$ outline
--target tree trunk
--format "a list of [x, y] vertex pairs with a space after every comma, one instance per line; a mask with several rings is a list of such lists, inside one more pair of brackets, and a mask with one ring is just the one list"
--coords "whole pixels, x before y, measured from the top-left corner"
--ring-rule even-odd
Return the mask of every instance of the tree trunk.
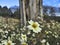
[[36, 14], [36, 0], [33, 0], [33, 17], [31, 17], [35, 19], [33, 20], [37, 19], [35, 18]]
[[24, 25], [26, 28], [26, 15], [25, 4], [25, 0], [23, 0], [23, 11], [24, 21]]
[[[21, 25], [23, 27], [23, 26], [26, 26], [26, 19], [28, 17], [29, 18], [29, 16], [31, 16], [31, 20], [35, 20], [36, 16], [38, 15], [38, 12], [41, 17], [41, 20], [43, 20], [43, 6], [42, 6], [42, 0], [38, 0], [38, 1], [37, 0], [28, 0], [28, 1], [27, 0], [19, 0], [20, 3], [19, 4], [20, 4], [20, 13], [21, 13]], [[37, 10], [40, 10], [37, 12]], [[27, 17], [26, 17], [26, 14], [27, 14]], [[27, 4], [25, 3], [28, 2]], [[38, 3], [38, 6], [37, 6]], [[27, 5], [28, 5], [28, 6]], [[26, 6], [27, 6], [27, 7]], [[38, 7], [38, 8], [37, 7]], [[29, 13], [28, 12], [29, 12]]]
[[40, 14], [42, 21], [43, 19], [43, 5], [42, 7], [43, 0], [39, 0], [40, 6]]
[[21, 24], [21, 28], [22, 27], [26, 26], [26, 16], [25, 5], [25, 0], [19, 0], [20, 11], [21, 19], [20, 18], [21, 22], [20, 20]]
[[19, 5], [20, 11], [19, 9], [20, 13], [20, 26], [23, 27], [23, 11], [22, 6], [22, 2], [23, 1], [19, 0]]
[[32, 0], [29, 0], [30, 12], [31, 18], [32, 20], [33, 16], [32, 18], [33, 12], [32, 13], [33, 9], [32, 7], [33, 5], [32, 2], [33, 4]]

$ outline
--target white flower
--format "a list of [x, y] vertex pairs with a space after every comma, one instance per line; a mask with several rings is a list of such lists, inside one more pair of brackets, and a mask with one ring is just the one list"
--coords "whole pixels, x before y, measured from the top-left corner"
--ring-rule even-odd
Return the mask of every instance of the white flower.
[[46, 41], [44, 38], [41, 42], [41, 43], [45, 43]]
[[33, 33], [32, 36], [35, 37], [35, 33]]
[[55, 35], [55, 38], [58, 38], [58, 35]]
[[4, 28], [7, 28], [8, 24], [4, 24], [4, 26], [3, 24]]
[[7, 38], [7, 36], [5, 35], [2, 36], [5, 38]]
[[3, 29], [0, 29], [0, 32], [3, 32]]
[[8, 33], [7, 29], [5, 32], [6, 33]]
[[29, 35], [31, 32], [29, 30], [27, 34]]
[[25, 34], [21, 34], [21, 38], [23, 42], [26, 41], [27, 41], [27, 36]]
[[59, 42], [57, 42], [57, 45], [59, 45]]
[[47, 41], [46, 45], [50, 45]]
[[16, 44], [11, 42], [13, 41], [9, 40], [4, 42], [1, 44], [8, 45], [14, 45]]
[[26, 26], [31, 30], [34, 30], [32, 31], [36, 33], [41, 32], [42, 29], [38, 26], [41, 26], [37, 23], [39, 22], [35, 22], [31, 20], [27, 22], [31, 25]]
[[22, 42], [21, 45], [29, 45], [25, 42]]
[[1, 42], [0, 45], [2, 45]]

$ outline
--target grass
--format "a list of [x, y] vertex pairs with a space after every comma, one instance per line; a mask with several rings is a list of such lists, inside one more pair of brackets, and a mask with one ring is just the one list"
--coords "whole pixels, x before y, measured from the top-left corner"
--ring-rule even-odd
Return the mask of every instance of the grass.
[[15, 27], [16, 29], [19, 24], [19, 19], [11, 18], [12, 17], [6, 18], [8, 17], [1, 17], [0, 15], [0, 28], [3, 29], [7, 28], [8, 29], [14, 29], [15, 31]]

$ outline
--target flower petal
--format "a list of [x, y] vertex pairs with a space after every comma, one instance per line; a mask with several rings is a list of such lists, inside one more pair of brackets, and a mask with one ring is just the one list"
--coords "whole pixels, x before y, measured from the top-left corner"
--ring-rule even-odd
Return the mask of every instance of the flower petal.
[[26, 27], [29, 28], [31, 31], [33, 27], [30, 25]]
[[34, 22], [39, 26], [41, 26], [37, 23], [39, 22]]
[[33, 24], [33, 21], [31, 20], [27, 22], [31, 25]]
[[41, 32], [42, 29], [38, 27], [37, 30], [39, 32]]
[[33, 31], [34, 33], [38, 33], [39, 32], [34, 29]]

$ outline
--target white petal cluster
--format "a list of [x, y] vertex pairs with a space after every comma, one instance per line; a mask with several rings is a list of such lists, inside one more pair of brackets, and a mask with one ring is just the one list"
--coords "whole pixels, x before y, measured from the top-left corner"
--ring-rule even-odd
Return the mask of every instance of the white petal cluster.
[[42, 29], [38, 26], [40, 26], [38, 22], [35, 22], [31, 20], [27, 22], [31, 25], [26, 26], [31, 30], [34, 30], [32, 31], [36, 33], [41, 32]]
[[9, 40], [7, 41], [3, 41], [3, 44], [6, 45], [14, 45], [16, 44], [11, 42], [13, 41]]
[[24, 41], [22, 42], [27, 41], [27, 36], [25, 34], [21, 34], [21, 40]]

